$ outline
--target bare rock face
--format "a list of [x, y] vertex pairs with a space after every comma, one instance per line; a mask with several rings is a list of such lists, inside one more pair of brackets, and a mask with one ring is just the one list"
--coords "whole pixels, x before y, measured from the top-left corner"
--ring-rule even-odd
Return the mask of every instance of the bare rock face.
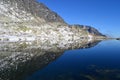
[[[58, 27], [59, 26], [63, 28], [67, 26], [67, 25], [61, 17], [54, 12], [47, 8], [44, 4], [40, 3], [39, 3], [35, 0], [0, 0], [0, 40], [12, 40], [16, 41], [20, 40], [22, 41], [27, 40], [35, 40], [36, 38], [36, 37], [43, 40], [46, 39], [53, 37], [54, 34], [56, 39], [58, 39], [57, 31]], [[62, 37], [64, 35], [60, 34], [58, 34]], [[48, 35], [48, 29], [50, 33]], [[59, 29], [58, 32], [60, 31]], [[66, 35], [68, 35], [67, 33]]]
[[42, 22], [40, 23], [47, 22], [58, 22], [65, 23], [63, 19], [56, 13], [48, 9], [44, 4], [40, 3], [39, 3], [35, 0], [0, 0], [0, 16], [7, 18], [6, 17], [8, 18], [8, 22], [10, 20], [17, 22], [18, 21], [30, 21], [34, 20], [32, 21], [36, 20], [38, 22]]

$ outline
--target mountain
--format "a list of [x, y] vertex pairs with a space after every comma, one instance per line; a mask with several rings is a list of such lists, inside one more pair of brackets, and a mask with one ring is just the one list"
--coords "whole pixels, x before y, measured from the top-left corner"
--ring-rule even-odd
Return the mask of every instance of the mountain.
[[75, 25], [70, 25], [70, 27], [78, 27], [85, 30], [85, 31], [89, 32], [89, 34], [93, 35], [96, 36], [94, 35], [98, 36], [102, 36], [106, 37], [108, 36], [104, 35], [98, 31], [98, 30], [93, 27], [84, 25], [74, 24]]
[[58, 22], [65, 23], [63, 19], [56, 13], [47, 8], [44, 4], [40, 3], [39, 3], [35, 0], [1, 0], [0, 3], [0, 11], [1, 9], [0, 16], [4, 17], [3, 16], [10, 19], [11, 20], [17, 22], [29, 21], [33, 20], [37, 20], [37, 22], [42, 22], [40, 23], [47, 22]]
[[95, 34], [99, 36], [101, 36], [103, 35], [96, 30], [96, 29], [88, 27], [85, 28], [88, 30], [86, 30], [80, 26], [80, 28], [72, 27], [68, 24], [56, 13], [52, 11], [47, 7], [43, 4], [38, 2], [35, 0], [0, 0], [0, 40], [2, 41], [6, 40], [7, 41], [32, 41], [37, 39], [40, 40], [44, 40], [42, 41], [48, 40], [52, 43], [56, 43], [62, 40], [66, 40], [64, 41], [71, 40], [78, 40], [82, 37], [88, 37], [93, 31], [94, 33]]

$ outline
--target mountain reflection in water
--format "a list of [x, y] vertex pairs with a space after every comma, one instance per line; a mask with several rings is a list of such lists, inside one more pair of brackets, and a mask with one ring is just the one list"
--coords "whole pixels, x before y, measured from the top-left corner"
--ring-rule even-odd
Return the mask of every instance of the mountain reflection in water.
[[38, 41], [30, 42], [0, 42], [0, 80], [23, 80], [26, 76], [31, 74], [36, 71], [41, 69], [48, 65], [49, 63], [53, 61], [64, 53], [65, 50], [83, 48], [89, 48], [94, 46], [98, 44], [101, 41], [93, 41], [89, 42], [86, 40], [79, 40], [79, 41], [72, 42], [74, 41], [69, 41], [66, 43], [62, 42], [57, 44], [51, 44], [48, 42], [47, 41], [43, 43], [43, 42]]
[[[84, 49], [80, 50], [81, 49], [71, 50], [66, 50], [63, 55], [58, 58], [48, 65], [42, 69], [40, 69], [32, 74], [33, 75], [26, 76], [28, 77], [24, 80], [120, 80], [120, 63], [119, 65], [120, 57], [120, 41], [114, 40], [106, 40], [99, 43], [99, 44], [94, 47], [88, 49]], [[93, 45], [98, 44], [96, 42], [93, 44], [89, 44], [89, 46], [95, 46]], [[88, 46], [87, 47], [84, 48], [87, 48]]]

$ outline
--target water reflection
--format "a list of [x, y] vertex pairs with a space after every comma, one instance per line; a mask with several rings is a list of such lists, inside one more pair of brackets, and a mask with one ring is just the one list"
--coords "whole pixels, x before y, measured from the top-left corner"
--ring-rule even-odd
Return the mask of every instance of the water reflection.
[[24, 79], [27, 75], [29, 75], [38, 70], [43, 68], [51, 62], [55, 60], [57, 58], [62, 55], [65, 50], [72, 49], [85, 48], [89, 48], [94, 46], [98, 44], [101, 41], [92, 41], [84, 40], [80, 40], [78, 41], [62, 41], [56, 44], [50, 44], [49, 41], [41, 42], [43, 41], [26, 42], [0, 42], [0, 80], [20, 80]]
[[[120, 53], [119, 55], [120, 49], [120, 42], [114, 41], [102, 41], [101, 43], [96, 46], [89, 49], [85, 49], [81, 50], [77, 49], [78, 50], [69, 50], [65, 51], [63, 55], [59, 57], [59, 58], [48, 65], [46, 67], [35, 72], [32, 75], [28, 76], [27, 76], [26, 80], [120, 80], [120, 66], [119, 61]], [[95, 45], [97, 43], [96, 41]], [[94, 46], [93, 44], [92, 46]], [[87, 48], [86, 46], [85, 48]]]

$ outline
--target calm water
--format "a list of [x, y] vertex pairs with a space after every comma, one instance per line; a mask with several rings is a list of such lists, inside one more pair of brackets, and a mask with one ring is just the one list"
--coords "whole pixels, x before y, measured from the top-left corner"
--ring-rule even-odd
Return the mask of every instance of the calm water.
[[49, 41], [43, 42], [23, 42], [0, 42], [0, 80], [120, 80], [120, 41], [115, 40], [95, 41], [88, 41], [82, 40], [80, 41], [69, 41], [66, 43], [64, 43], [64, 41], [58, 44], [49, 44]]
[[120, 41], [114, 40], [105, 40], [107, 41], [103, 41], [90, 48], [84, 49], [69, 50], [65, 51], [62, 55], [41, 69], [40, 69], [36, 71], [30, 75], [27, 76], [25, 80], [120, 80]]

